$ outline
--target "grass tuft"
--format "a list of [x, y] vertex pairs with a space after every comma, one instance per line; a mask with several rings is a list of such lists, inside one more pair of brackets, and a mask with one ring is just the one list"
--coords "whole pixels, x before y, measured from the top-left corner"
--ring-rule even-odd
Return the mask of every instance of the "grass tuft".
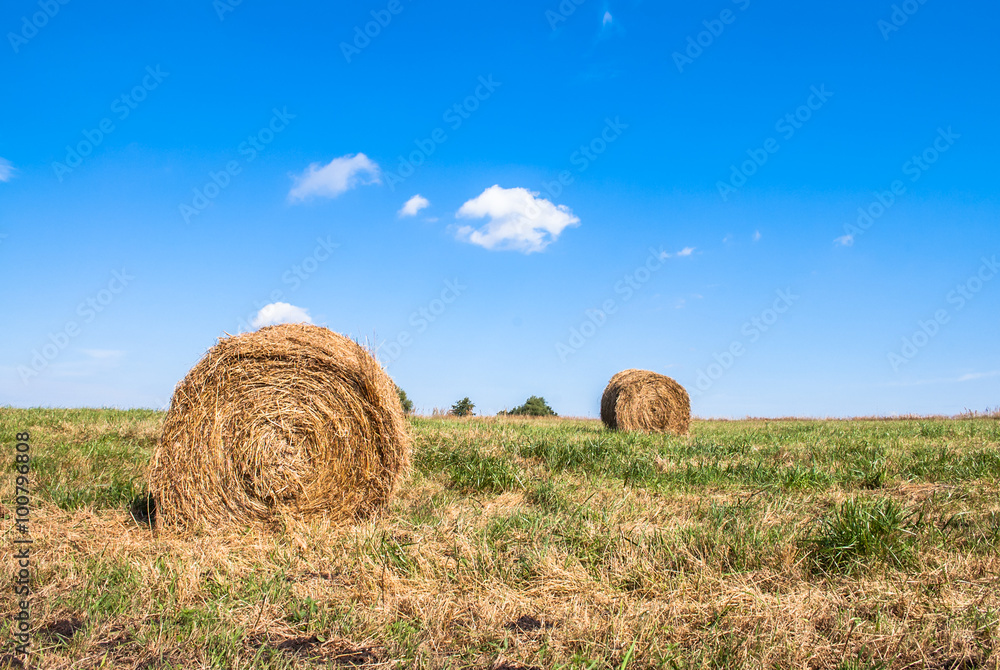
[[848, 574], [869, 569], [883, 564], [896, 568], [904, 568], [912, 561], [915, 538], [913, 512], [907, 511], [894, 500], [887, 498], [876, 499], [852, 498], [844, 501], [833, 514], [821, 519], [819, 527], [806, 541], [813, 566], [822, 572]]

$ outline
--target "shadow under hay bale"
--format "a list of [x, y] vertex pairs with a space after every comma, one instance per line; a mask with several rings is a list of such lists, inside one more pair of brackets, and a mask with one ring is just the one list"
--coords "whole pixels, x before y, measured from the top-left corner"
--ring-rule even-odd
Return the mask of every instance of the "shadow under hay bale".
[[614, 430], [682, 435], [688, 434], [690, 421], [690, 399], [685, 389], [672, 378], [649, 371], [630, 369], [618, 373], [612, 377], [603, 394], [601, 405], [601, 419], [608, 428]]
[[285, 324], [223, 339], [209, 351], [176, 388], [150, 470], [150, 490], [156, 502], [157, 521], [159, 525], [215, 528], [232, 524], [274, 524], [284, 517], [298, 519], [322, 517], [338, 522], [364, 517], [383, 507], [409, 460], [409, 438], [395, 385], [373, 357], [359, 344], [327, 329], [303, 324]]
[[156, 513], [155, 500], [151, 494], [146, 494], [137, 496], [130, 502], [129, 508], [131, 516], [136, 523], [147, 525], [151, 527], [155, 526]]

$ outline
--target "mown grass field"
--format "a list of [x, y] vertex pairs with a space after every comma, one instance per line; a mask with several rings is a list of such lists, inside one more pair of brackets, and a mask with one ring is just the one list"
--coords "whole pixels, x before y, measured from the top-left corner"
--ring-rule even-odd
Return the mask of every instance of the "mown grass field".
[[[350, 528], [292, 525], [277, 535], [255, 532], [217, 537], [169, 537], [132, 520], [127, 504], [140, 493], [163, 414], [149, 411], [0, 409], [0, 430], [6, 463], [1, 490], [6, 575], [13, 575], [14, 434], [29, 429], [32, 437], [33, 668], [313, 668], [325, 667], [584, 668], [998, 668], [1000, 651], [1000, 418], [821, 421], [695, 421], [689, 437], [657, 437], [608, 433], [595, 420], [411, 419], [415, 466], [385, 515]], [[10, 653], [15, 597], [3, 597], [2, 653]]]

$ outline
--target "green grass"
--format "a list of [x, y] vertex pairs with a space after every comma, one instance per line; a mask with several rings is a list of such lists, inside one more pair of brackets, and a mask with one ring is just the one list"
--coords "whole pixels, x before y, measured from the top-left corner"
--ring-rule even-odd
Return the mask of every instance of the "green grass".
[[822, 519], [820, 528], [806, 540], [810, 559], [816, 567], [825, 572], [849, 572], [885, 565], [895, 568], [903, 568], [913, 561], [913, 549], [918, 539], [919, 521], [914, 519], [916, 512], [906, 510], [893, 499], [879, 499], [849, 498], [828, 516]]
[[[127, 505], [146, 490], [144, 478], [163, 414], [148, 411], [2, 409], [0, 440], [11, 446], [16, 432], [31, 430], [36, 660], [41, 667], [70, 667], [82, 657], [93, 667], [259, 668], [382, 667], [708, 668], [795, 667], [874, 668], [989, 666], [1000, 647], [1000, 421], [994, 418], [821, 421], [695, 421], [689, 437], [608, 433], [598, 422], [567, 419], [444, 420], [413, 417], [414, 467], [385, 515], [350, 528], [295, 527], [275, 536], [247, 533], [215, 538], [161, 536], [130, 519]], [[70, 619], [81, 623], [69, 638], [45, 637], [46, 627]], [[7, 467], [0, 494], [8, 514], [13, 496], [13, 470]], [[523, 615], [541, 623], [528, 631], [512, 625]], [[6, 640], [13, 604], [4, 604]]]
[[491, 492], [495, 493], [524, 488], [523, 474], [517, 464], [507, 455], [491, 455], [482, 453], [475, 445], [461, 444], [453, 447], [439, 446], [420, 452], [416, 461], [417, 468], [424, 474], [443, 472], [447, 475], [453, 488], [466, 492]]

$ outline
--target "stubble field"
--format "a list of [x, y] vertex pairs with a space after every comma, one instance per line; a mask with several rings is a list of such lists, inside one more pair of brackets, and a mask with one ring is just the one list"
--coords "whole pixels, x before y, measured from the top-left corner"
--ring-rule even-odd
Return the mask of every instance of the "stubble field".
[[131, 518], [129, 502], [145, 491], [144, 476], [164, 414], [152, 411], [22, 410], [0, 408], [0, 432], [7, 462], [0, 487], [5, 559], [0, 665], [13, 664], [14, 561], [14, 446], [16, 432], [31, 432], [32, 668], [304, 668], [337, 667], [518, 668], [998, 668], [1000, 662], [1000, 416], [888, 420], [693, 421], [690, 437], [611, 434], [596, 421], [564, 419], [410, 419], [415, 465], [384, 515], [354, 526], [290, 525], [274, 533], [254, 531], [210, 537], [163, 534]]

